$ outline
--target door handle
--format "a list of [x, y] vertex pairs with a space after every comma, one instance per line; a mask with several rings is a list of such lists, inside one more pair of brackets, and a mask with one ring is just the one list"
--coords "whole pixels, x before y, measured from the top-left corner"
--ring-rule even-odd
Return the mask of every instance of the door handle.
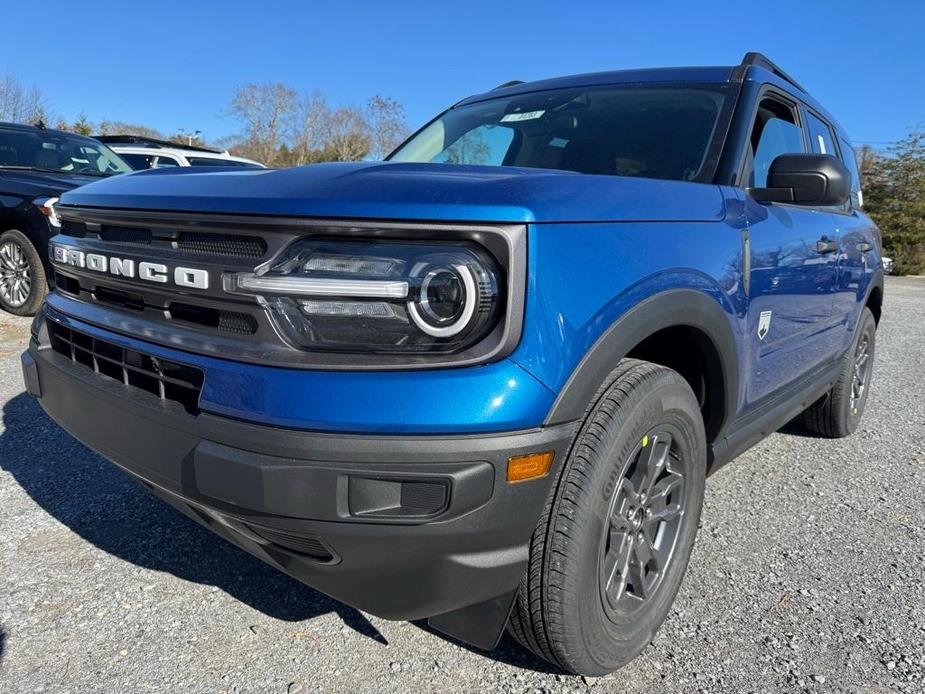
[[861, 253], [867, 253], [871, 251], [873, 247], [870, 243], [864, 242], [860, 242], [856, 244], [856, 250]]
[[831, 253], [837, 251], [839, 247], [837, 242], [831, 241], [824, 237], [817, 241], [815, 248], [818, 254], [824, 254]]

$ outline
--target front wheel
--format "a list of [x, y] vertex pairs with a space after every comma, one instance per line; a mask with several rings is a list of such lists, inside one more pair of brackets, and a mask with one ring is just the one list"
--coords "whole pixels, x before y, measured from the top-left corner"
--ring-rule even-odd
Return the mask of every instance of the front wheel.
[[35, 314], [45, 297], [47, 290], [47, 282], [40, 255], [27, 236], [17, 230], [10, 230], [0, 235], [0, 307], [13, 314], [23, 316], [30, 316]]
[[604, 385], [583, 424], [531, 542], [530, 557], [509, 627], [516, 639], [539, 656], [568, 671], [591, 676], [605, 675], [630, 661], [650, 642], [674, 601], [691, 554], [703, 500], [706, 463], [706, 445], [703, 421], [695, 395], [683, 377], [668, 368], [636, 360], [623, 360]]

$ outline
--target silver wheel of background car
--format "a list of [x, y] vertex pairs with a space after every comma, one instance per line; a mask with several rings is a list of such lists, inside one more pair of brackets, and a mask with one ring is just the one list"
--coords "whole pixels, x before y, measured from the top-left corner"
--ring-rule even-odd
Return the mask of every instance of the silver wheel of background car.
[[8, 240], [0, 247], [0, 298], [11, 307], [20, 307], [26, 304], [32, 293], [32, 275], [31, 268], [24, 249], [16, 241]]

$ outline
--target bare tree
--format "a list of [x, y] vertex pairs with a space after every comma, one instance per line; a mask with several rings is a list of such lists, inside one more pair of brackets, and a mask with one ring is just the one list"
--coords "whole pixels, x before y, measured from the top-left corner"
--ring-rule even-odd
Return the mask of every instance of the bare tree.
[[14, 75], [8, 72], [0, 80], [0, 121], [27, 123], [33, 123], [47, 118], [46, 108], [44, 96], [36, 86], [29, 88], [24, 87]]
[[107, 135], [133, 135], [158, 139], [164, 139], [164, 134], [153, 128], [147, 126], [119, 121], [104, 120], [100, 122], [98, 129], [98, 134]]
[[398, 146], [404, 139], [409, 131], [406, 125], [404, 107], [392, 98], [375, 95], [367, 103], [366, 112], [370, 137], [370, 157], [376, 160], [382, 160]]
[[491, 148], [485, 140], [482, 130], [473, 130], [460, 137], [445, 150], [445, 162], [453, 164], [478, 165], [488, 164], [491, 153]]
[[331, 136], [333, 114], [327, 104], [324, 96], [318, 90], [302, 99], [298, 106], [290, 126], [291, 150], [291, 158], [292, 164], [297, 166], [317, 161]]
[[869, 145], [864, 145], [859, 148], [855, 149], [855, 153], [860, 173], [862, 189], [867, 189], [869, 185], [873, 184], [872, 177], [876, 175], [881, 156]]
[[295, 112], [297, 97], [295, 90], [281, 83], [247, 84], [237, 89], [233, 97], [229, 108], [230, 114], [244, 122], [245, 130], [242, 146], [255, 158], [269, 165], [274, 163], [287, 126]]
[[328, 159], [336, 161], [355, 161], [363, 159], [370, 151], [371, 141], [368, 124], [362, 111], [353, 105], [338, 108], [331, 113], [330, 136], [327, 149], [330, 155]]

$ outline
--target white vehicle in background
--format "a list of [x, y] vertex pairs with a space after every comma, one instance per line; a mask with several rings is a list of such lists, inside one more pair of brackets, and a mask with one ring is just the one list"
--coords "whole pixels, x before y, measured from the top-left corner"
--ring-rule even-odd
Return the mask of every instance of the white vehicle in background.
[[133, 135], [102, 135], [94, 138], [108, 146], [135, 170], [141, 170], [151, 168], [215, 166], [249, 168], [266, 168], [263, 164], [249, 159], [234, 156], [223, 150], [199, 146], [187, 146], [175, 142]]

